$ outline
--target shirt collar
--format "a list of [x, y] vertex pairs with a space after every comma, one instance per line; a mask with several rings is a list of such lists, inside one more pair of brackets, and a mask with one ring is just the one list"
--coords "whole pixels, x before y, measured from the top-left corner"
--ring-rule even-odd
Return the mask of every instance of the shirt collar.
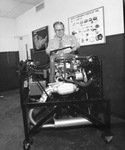
[[[59, 40], [59, 36], [58, 38], [56, 35], [53, 37]], [[64, 39], [66, 35], [64, 34], [65, 35], [61, 38]]]

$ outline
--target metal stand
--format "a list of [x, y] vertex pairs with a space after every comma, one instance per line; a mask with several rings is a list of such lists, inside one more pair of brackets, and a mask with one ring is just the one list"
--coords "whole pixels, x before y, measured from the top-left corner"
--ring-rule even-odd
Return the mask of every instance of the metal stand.
[[[101, 130], [103, 139], [108, 143], [112, 141], [113, 135], [111, 132], [110, 111], [110, 100], [108, 99], [103, 98], [102, 69], [102, 65], [100, 61], [99, 60], [99, 64], [94, 64], [96, 79], [97, 77], [96, 83], [93, 82], [93, 85], [89, 87], [85, 88], [80, 88], [82, 89], [78, 92], [71, 94], [72, 95], [61, 96], [57, 94], [53, 94], [52, 97], [48, 96], [47, 102], [43, 103], [41, 103], [36, 100], [40, 98], [40, 96], [30, 96], [29, 93], [30, 88], [29, 87], [29, 74], [36, 79], [42, 92], [45, 91], [38, 79], [37, 76], [38, 71], [36, 72], [32, 71], [27, 68], [27, 64], [28, 62], [23, 63], [20, 68], [19, 72], [20, 80], [20, 99], [22, 111], [24, 128], [25, 138], [23, 144], [23, 149], [26, 150], [30, 150], [31, 146], [33, 142], [33, 136], [34, 136], [46, 128], [59, 128], [64, 127], [62, 128], [73, 126], [82, 126], [86, 125], [93, 126]], [[35, 123], [33, 124], [29, 118], [29, 110], [33, 110], [31, 109], [36, 110], [37, 113], [34, 116]], [[41, 73], [42, 75], [42, 71], [41, 69]]]

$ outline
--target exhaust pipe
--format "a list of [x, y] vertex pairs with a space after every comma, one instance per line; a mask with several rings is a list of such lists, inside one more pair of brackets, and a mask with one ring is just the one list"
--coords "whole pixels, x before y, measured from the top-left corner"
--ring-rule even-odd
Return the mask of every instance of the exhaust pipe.
[[[43, 128], [56, 128], [67, 127], [78, 126], [83, 125], [87, 125], [92, 124], [90, 121], [85, 118], [81, 117], [76, 117], [72, 118], [69, 118], [55, 119], [53, 117], [52, 122], [53, 123], [47, 123], [41, 126]], [[29, 112], [29, 117], [32, 124], [35, 125], [38, 123], [34, 120], [32, 114], [33, 116], [33, 110], [35, 109], [31, 109]]]
[[44, 128], [57, 128], [70, 127], [84, 125], [88, 125], [92, 124], [90, 121], [82, 117], [76, 117], [74, 118], [70, 118], [58, 119], [54, 119], [54, 124], [45, 124], [41, 127]]
[[55, 120], [55, 128], [68, 127], [77, 126], [84, 125], [93, 124], [91, 122], [86, 119], [82, 117], [77, 117], [73, 118], [67, 118], [63, 119]]

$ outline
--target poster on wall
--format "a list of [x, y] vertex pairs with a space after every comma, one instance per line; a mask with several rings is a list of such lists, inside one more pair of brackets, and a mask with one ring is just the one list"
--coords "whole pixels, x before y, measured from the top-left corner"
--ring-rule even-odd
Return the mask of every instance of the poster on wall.
[[33, 45], [33, 51], [36, 52], [44, 52], [48, 45], [48, 38], [49, 40], [48, 35], [48, 26], [43, 27], [36, 30], [32, 31], [32, 35]]
[[90, 45], [95, 44], [105, 43], [106, 42], [104, 26], [104, 7], [101, 7], [94, 9], [83, 13], [72, 17], [68, 18], [69, 32], [69, 34], [74, 35], [75, 35], [77, 39], [80, 44], [80, 46]]

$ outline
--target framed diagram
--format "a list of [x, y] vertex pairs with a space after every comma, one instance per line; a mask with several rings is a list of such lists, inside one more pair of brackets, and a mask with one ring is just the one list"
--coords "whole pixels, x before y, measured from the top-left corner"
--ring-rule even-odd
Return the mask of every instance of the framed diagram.
[[100, 7], [95, 9], [94, 9], [83, 13], [72, 17], [68, 18], [69, 32], [69, 34], [74, 35], [75, 35], [77, 39], [81, 46], [96, 44], [105, 43], [106, 41], [105, 35], [104, 18], [104, 7]]
[[40, 28], [36, 30], [32, 31], [32, 36], [33, 44], [33, 48], [34, 52], [41, 52], [45, 51], [46, 47], [47, 49], [48, 43], [48, 38], [49, 40], [48, 35], [48, 26], [46, 26], [41, 28]]

